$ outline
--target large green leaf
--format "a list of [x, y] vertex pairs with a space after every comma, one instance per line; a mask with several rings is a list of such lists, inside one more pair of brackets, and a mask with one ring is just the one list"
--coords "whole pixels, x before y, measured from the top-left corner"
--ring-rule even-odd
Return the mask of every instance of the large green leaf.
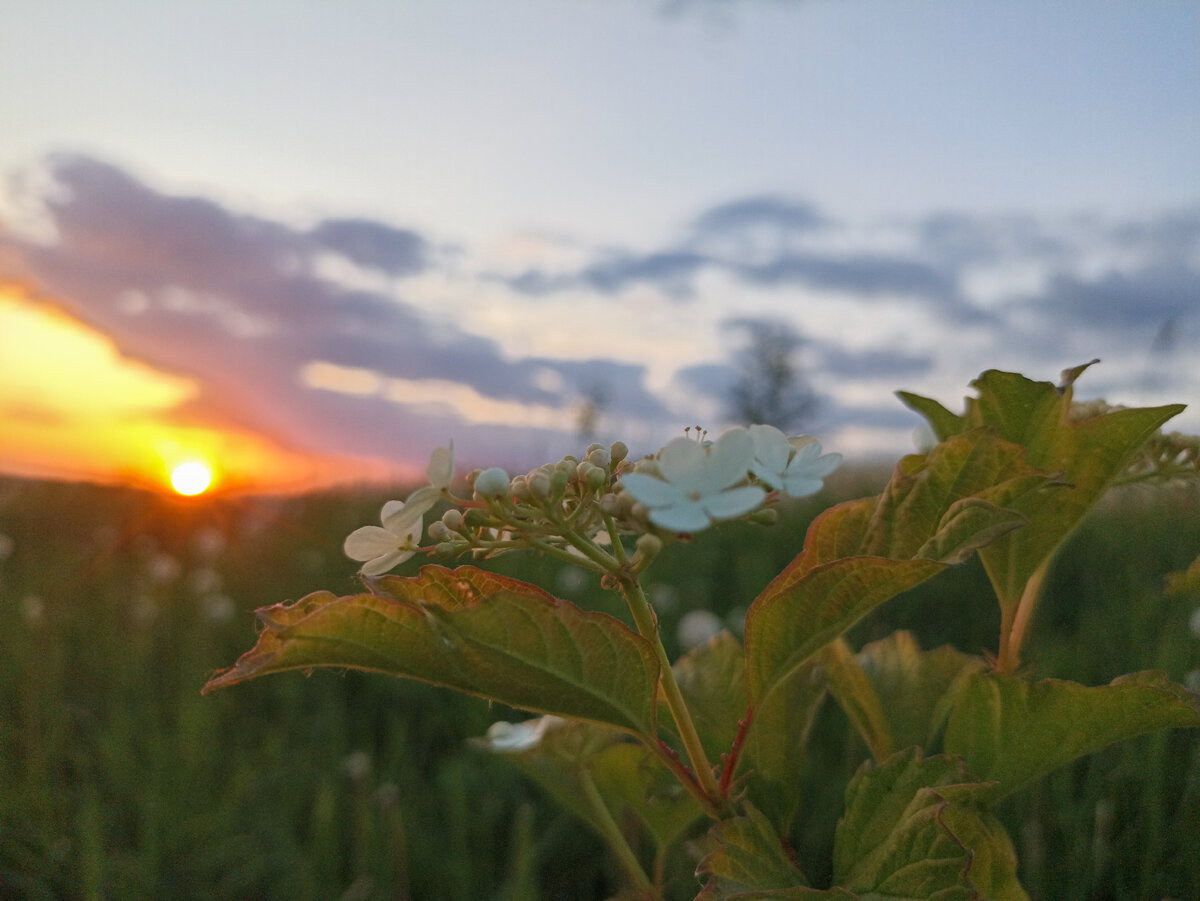
[[899, 631], [882, 640], [865, 645], [856, 656], [841, 639], [828, 644], [820, 658], [830, 691], [864, 738], [877, 762], [887, 758], [894, 751], [912, 746], [929, 747], [944, 722], [956, 681], [985, 667], [984, 659], [963, 653], [948, 645], [923, 652], [911, 632]]
[[945, 752], [962, 757], [973, 773], [996, 784], [988, 796], [993, 801], [1071, 761], [1121, 740], [1164, 728], [1200, 726], [1200, 697], [1173, 683], [1161, 672], [1142, 672], [1120, 677], [1107, 686], [1088, 687], [1071, 681], [1049, 680], [1031, 683], [1013, 677], [991, 673], [978, 673], [961, 682], [947, 726], [944, 742]]
[[968, 774], [960, 760], [946, 757], [923, 758], [915, 748], [895, 755], [881, 765], [864, 764], [847, 787], [846, 811], [837, 827], [834, 850], [834, 882], [869, 899], [936, 899], [940, 901], [971, 901], [984, 897], [1001, 901], [1016, 901], [1027, 898], [1015, 877], [1016, 860], [1012, 845], [1002, 826], [978, 804], [987, 787]]
[[609, 615], [585, 612], [531, 585], [466, 566], [453, 569], [427, 565], [416, 577], [382, 579], [373, 585], [378, 593], [339, 597], [321, 591], [294, 602], [257, 611], [265, 626], [255, 647], [242, 656], [233, 668], [208, 681], [205, 692], [264, 674], [319, 666], [350, 667], [412, 678], [494, 699], [515, 707], [598, 722], [647, 737], [654, 736], [658, 664], [652, 645]]
[[912, 455], [901, 460], [885, 492], [877, 499], [854, 501], [831, 508], [812, 522], [802, 552], [758, 597], [748, 613], [746, 627], [747, 676], [751, 697], [756, 704], [783, 678], [879, 604], [959, 562], [972, 552], [1025, 523], [1023, 516], [997, 504], [992, 497], [1011, 503], [1042, 491], [1049, 478], [1025, 462], [1022, 448], [1002, 440], [988, 430], [975, 430], [948, 439], [926, 455]]
[[1019, 374], [989, 369], [972, 383], [979, 396], [968, 399], [966, 413], [957, 417], [935, 401], [905, 392], [898, 393], [902, 401], [925, 416], [943, 440], [982, 427], [993, 429], [1000, 438], [1027, 448], [1029, 465], [1060, 473], [1070, 488], [1053, 492], [1028, 492], [1004, 504], [1029, 518], [1029, 526], [1000, 538], [980, 552], [1004, 610], [1011, 611], [1019, 604], [1027, 583], [1130, 462], [1143, 443], [1169, 419], [1184, 409], [1183, 405], [1117, 410], [1076, 420], [1072, 415], [1073, 382], [1088, 367], [1084, 365], [1065, 372], [1062, 386], [1031, 380]]

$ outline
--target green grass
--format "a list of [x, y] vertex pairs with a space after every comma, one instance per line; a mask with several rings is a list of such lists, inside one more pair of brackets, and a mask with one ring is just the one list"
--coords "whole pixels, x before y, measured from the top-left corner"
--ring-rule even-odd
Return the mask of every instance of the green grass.
[[[0, 562], [0, 899], [429, 899], [433, 901], [605, 898], [615, 891], [614, 873], [597, 841], [506, 766], [465, 744], [495, 719], [524, 715], [426, 685], [352, 672], [280, 675], [202, 698], [198, 690], [214, 669], [227, 666], [254, 641], [253, 609], [323, 588], [346, 594], [355, 589], [354, 565], [340, 556], [341, 539], [356, 526], [375, 520], [381, 498], [376, 495], [186, 503], [121, 489], [0, 480], [0, 532], [12, 538], [12, 552]], [[1127, 742], [1065, 769], [1009, 800], [1000, 811], [1023, 856], [1022, 878], [1037, 899], [1200, 898], [1200, 732], [1179, 731]], [[1089, 519], [1064, 550], [1049, 578], [1028, 654], [1039, 676], [1060, 676], [1094, 684], [1135, 669], [1162, 668], [1178, 681], [1200, 665], [1200, 643], [1186, 624], [1200, 597], [1163, 597], [1163, 578], [1200, 554], [1200, 514], [1195, 493], [1138, 491], [1115, 498]], [[668, 550], [651, 572], [669, 645], [681, 614], [708, 607], [737, 627], [740, 611], [799, 548], [805, 526], [825, 502], [877, 492], [882, 476], [841, 474], [826, 497], [788, 509], [777, 527], [731, 527]], [[971, 563], [883, 607], [851, 632], [856, 645], [901, 627], [914, 630], [926, 647], [950, 641], [970, 653], [994, 648], [997, 619], [983, 570]], [[825, 705], [807, 778], [814, 811], [795, 837], [810, 876], [821, 879], [845, 780], [866, 753], [836, 708]], [[495, 569], [533, 580], [586, 607], [623, 613], [592, 577], [525, 554], [494, 560]]]

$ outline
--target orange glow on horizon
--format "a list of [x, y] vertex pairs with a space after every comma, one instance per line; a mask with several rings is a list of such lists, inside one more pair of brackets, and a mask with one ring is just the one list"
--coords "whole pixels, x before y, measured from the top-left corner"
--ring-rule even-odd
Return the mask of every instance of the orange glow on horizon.
[[20, 476], [117, 483], [159, 491], [175, 491], [170, 476], [181, 463], [206, 461], [212, 481], [204, 493], [291, 492], [340, 483], [389, 480], [413, 475], [378, 461], [358, 460], [293, 451], [257, 432], [217, 421], [199, 422], [183, 413], [183, 405], [201, 394], [197, 381], [164, 371], [122, 354], [113, 339], [64, 312], [52, 299], [39, 297], [24, 286], [0, 281], [0, 460], [0, 471]]

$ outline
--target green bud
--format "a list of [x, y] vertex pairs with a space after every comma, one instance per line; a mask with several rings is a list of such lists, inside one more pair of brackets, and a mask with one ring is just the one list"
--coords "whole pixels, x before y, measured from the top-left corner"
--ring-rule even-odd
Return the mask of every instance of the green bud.
[[547, 498], [551, 495], [552, 487], [552, 482], [551, 475], [543, 469], [532, 471], [526, 478], [528, 488], [532, 496], [539, 500], [543, 500]]
[[428, 534], [429, 538], [435, 541], [445, 541], [450, 539], [453, 533], [446, 527], [445, 523], [439, 520], [432, 523], [428, 529]]
[[551, 479], [551, 496], [557, 497], [564, 492], [569, 481], [574, 472], [574, 465], [570, 464], [566, 466], [561, 465], [556, 468]]
[[480, 528], [492, 525], [492, 520], [485, 510], [478, 508], [472, 508], [467, 510], [464, 516], [464, 524], [470, 528]]
[[588, 472], [584, 478], [584, 482], [587, 487], [592, 490], [598, 490], [604, 487], [608, 484], [609, 478], [607, 471], [601, 468], [593, 467]]
[[593, 443], [588, 446], [584, 456], [589, 456], [598, 450], [603, 451], [603, 445], [597, 443]]
[[745, 517], [750, 522], [763, 525], [774, 525], [778, 520], [778, 509], [771, 507], [756, 509]]
[[446, 511], [442, 516], [441, 521], [448, 530], [452, 532], [460, 532], [464, 526], [464, 518], [462, 512], [457, 509], [453, 508]]
[[610, 468], [610, 458], [608, 453], [602, 448], [598, 448], [590, 451], [586, 458], [588, 462], [597, 467], [606, 471]]
[[589, 473], [597, 468], [593, 464], [585, 460], [585, 461], [579, 463], [575, 470], [575, 476], [582, 482], [586, 482]]
[[516, 476], [511, 481], [509, 487], [509, 492], [515, 501], [528, 503], [531, 498], [531, 495], [526, 476]]
[[632, 500], [627, 494], [622, 493], [620, 494], [610, 492], [601, 496], [599, 503], [602, 511], [606, 514], [613, 517], [619, 517], [625, 510], [627, 506], [625, 499]]
[[652, 534], [644, 534], [637, 539], [636, 544], [637, 551], [644, 557], [653, 558], [663, 550], [663, 540], [656, 535]]
[[610, 457], [613, 464], [618, 464], [628, 456], [628, 448], [624, 442], [620, 441], [616, 441], [611, 446], [609, 450]]
[[458, 542], [446, 541], [438, 543], [435, 549], [437, 554], [441, 556], [451, 556], [460, 552], [461, 546]]

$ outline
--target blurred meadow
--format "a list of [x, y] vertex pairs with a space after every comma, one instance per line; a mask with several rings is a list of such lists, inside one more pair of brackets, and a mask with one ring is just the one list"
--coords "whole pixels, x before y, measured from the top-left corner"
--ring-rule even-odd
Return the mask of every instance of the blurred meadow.
[[[354, 527], [376, 521], [383, 496], [375, 492], [189, 500], [120, 488], [11, 479], [0, 484], [0, 899], [428, 899], [432, 901], [607, 899], [618, 885], [600, 841], [552, 804], [512, 768], [468, 744], [496, 719], [525, 719], [525, 714], [415, 682], [350, 671], [275, 675], [202, 698], [200, 686], [254, 643], [253, 609], [324, 589], [343, 595], [356, 591], [355, 565], [341, 555], [341, 541]], [[1037, 899], [1200, 898], [1200, 731], [1177, 730], [1133, 740], [1071, 765], [1006, 801], [1000, 812], [1017, 845], [1023, 884]], [[1035, 675], [1102, 684], [1120, 673], [1157, 667], [1177, 681], [1200, 679], [1200, 593], [1165, 590], [1167, 574], [1185, 570], [1200, 551], [1200, 496], [1195, 489], [1134, 488], [1109, 496], [1064, 547], [1050, 574], [1026, 656]], [[799, 549], [807, 523], [830, 502], [878, 492], [887, 472], [848, 468], [832, 477], [823, 495], [785, 508], [776, 526], [723, 528], [668, 549], [649, 576], [671, 655], [679, 652], [679, 632], [711, 625], [710, 611], [736, 633], [746, 605]], [[974, 654], [994, 648], [999, 616], [981, 567], [974, 561], [882, 607], [849, 634], [854, 647], [900, 628], [912, 630], [925, 648], [948, 642]], [[868, 753], [839, 710], [827, 700], [807, 767], [808, 805], [794, 845], [816, 884], [829, 876], [829, 853], [845, 781]], [[484, 564], [537, 583], [582, 606], [624, 615], [591, 574], [516, 553]], [[700, 886], [684, 872], [675, 880], [676, 897], [691, 898]]]

